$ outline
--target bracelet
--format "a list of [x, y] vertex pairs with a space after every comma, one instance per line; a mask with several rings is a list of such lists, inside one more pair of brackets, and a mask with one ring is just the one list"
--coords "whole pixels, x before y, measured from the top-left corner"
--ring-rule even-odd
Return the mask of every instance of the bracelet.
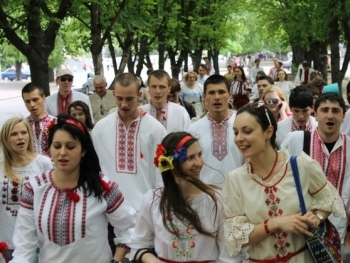
[[268, 219], [264, 221], [264, 228], [267, 235], [271, 235], [272, 234], [269, 229], [268, 227], [268, 223], [269, 219]]
[[142, 252], [141, 253], [138, 260], [139, 263], [142, 263], [142, 258], [145, 254], [149, 253], [153, 254], [152, 251], [151, 251], [147, 249], [148, 250], [146, 250]]

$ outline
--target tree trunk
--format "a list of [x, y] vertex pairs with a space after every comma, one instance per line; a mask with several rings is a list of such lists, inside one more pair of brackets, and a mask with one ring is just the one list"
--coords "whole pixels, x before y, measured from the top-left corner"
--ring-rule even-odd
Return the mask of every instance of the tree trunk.
[[54, 69], [50, 67], [49, 70], [49, 82], [54, 82], [55, 81], [54, 70]]
[[153, 66], [152, 62], [150, 58], [149, 51], [148, 51], [146, 55], [146, 65], [148, 69], [149, 70], [153, 70]]
[[314, 42], [310, 44], [310, 53], [311, 59], [314, 63], [313, 68], [321, 72], [324, 77], [324, 80], [327, 81], [327, 42], [325, 41], [323, 42]]
[[158, 59], [159, 68], [164, 70], [165, 62], [165, 37], [161, 32], [158, 37], [158, 53], [159, 61]]
[[22, 69], [22, 63], [21, 61], [17, 61], [15, 62], [16, 74], [16, 79], [17, 81], [21, 81], [22, 79], [22, 73], [21, 75]]
[[49, 81], [49, 73], [48, 56], [44, 57], [42, 55], [44, 54], [33, 54], [33, 51], [30, 56], [27, 56], [30, 69], [31, 73], [31, 81], [44, 89], [45, 96], [49, 96], [50, 94]]
[[102, 35], [101, 11], [101, 9], [100, 4], [94, 3], [92, 1], [90, 10], [91, 12], [91, 44], [90, 49], [92, 56], [95, 75], [103, 75], [102, 56], [101, 51], [102, 53], [103, 42], [101, 37]]
[[140, 48], [138, 54], [138, 62], [136, 70], [136, 75], [140, 76], [143, 68], [146, 52], [147, 54], [148, 38], [146, 35], [144, 35], [141, 37]]
[[170, 49], [168, 49], [168, 54], [170, 59], [171, 65], [172, 78], [176, 79], [178, 80], [181, 67], [185, 57], [186, 51], [181, 51], [178, 57], [178, 59], [176, 62], [176, 55], [177, 53]]
[[112, 38], [110, 34], [107, 39], [108, 39], [108, 45], [111, 56], [113, 66], [113, 70], [116, 77], [118, 68], [117, 66], [115, 50], [113, 44]]
[[219, 52], [218, 50], [214, 50], [212, 51], [213, 59], [213, 64], [215, 65], [213, 65], [215, 72], [215, 74], [220, 74], [219, 65], [218, 60]]
[[191, 56], [193, 68], [194, 71], [198, 72], [200, 64], [201, 64], [202, 55], [202, 51], [204, 50], [201, 49], [197, 49], [193, 52], [195, 53], [191, 53]]
[[338, 22], [335, 18], [330, 24], [330, 28], [329, 33], [330, 31], [329, 39], [331, 51], [331, 75], [332, 83], [338, 82], [340, 88], [341, 86], [342, 81], [340, 73], [340, 60], [339, 43], [340, 33], [338, 25]]
[[293, 58], [293, 66], [294, 64], [297, 68], [301, 62], [302, 63], [303, 59], [304, 61], [306, 57], [305, 51], [302, 47], [298, 46], [292, 46]]

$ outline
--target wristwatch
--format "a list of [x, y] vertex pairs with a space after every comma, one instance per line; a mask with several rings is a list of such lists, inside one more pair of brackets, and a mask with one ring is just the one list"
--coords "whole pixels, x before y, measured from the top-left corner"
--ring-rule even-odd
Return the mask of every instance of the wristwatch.
[[323, 222], [324, 218], [322, 214], [321, 216], [321, 214], [316, 212], [317, 213], [314, 213], [318, 219], [322, 222]]

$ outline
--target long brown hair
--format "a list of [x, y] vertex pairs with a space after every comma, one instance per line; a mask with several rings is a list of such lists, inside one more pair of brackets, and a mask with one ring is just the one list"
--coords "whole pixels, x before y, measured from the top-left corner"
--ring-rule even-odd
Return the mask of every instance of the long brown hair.
[[[197, 230], [201, 234], [215, 238], [216, 231], [213, 233], [206, 230], [203, 226], [200, 218], [196, 210], [194, 210], [184, 197], [181, 187], [176, 183], [173, 171], [175, 171], [177, 176], [179, 176], [195, 186], [210, 197], [214, 202], [215, 218], [216, 220], [217, 208], [217, 202], [216, 191], [210, 186], [198, 179], [185, 174], [182, 170], [180, 161], [174, 158], [173, 163], [174, 169], [161, 172], [164, 184], [164, 188], [161, 195], [160, 206], [160, 210], [162, 217], [164, 227], [171, 233], [180, 238], [178, 231], [175, 231], [176, 227], [171, 222], [168, 226], [167, 216], [172, 214], [180, 220], [187, 226], [190, 226]], [[162, 144], [164, 146], [165, 150], [164, 156], [174, 156], [177, 147], [180, 141], [187, 136], [191, 136], [191, 138], [184, 143], [183, 147], [187, 149], [189, 147], [198, 140], [190, 134], [186, 132], [174, 132], [169, 134], [163, 139]]]

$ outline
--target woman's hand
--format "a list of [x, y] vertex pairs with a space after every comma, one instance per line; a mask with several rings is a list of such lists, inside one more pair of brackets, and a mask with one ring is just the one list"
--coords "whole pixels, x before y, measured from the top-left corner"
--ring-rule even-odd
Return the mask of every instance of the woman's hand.
[[309, 226], [309, 228], [316, 228], [320, 225], [321, 221], [317, 216], [315, 213], [311, 212], [307, 212], [304, 216], [303, 214], [304, 217], [308, 218]]
[[292, 233], [300, 236], [305, 235], [311, 237], [314, 235], [310, 232], [308, 230], [310, 226], [309, 225], [313, 224], [313, 223], [310, 218], [303, 216], [299, 213], [294, 215], [277, 217], [269, 220], [270, 224], [271, 224], [270, 228], [272, 232], [276, 232], [279, 230], [283, 231], [287, 233]]

